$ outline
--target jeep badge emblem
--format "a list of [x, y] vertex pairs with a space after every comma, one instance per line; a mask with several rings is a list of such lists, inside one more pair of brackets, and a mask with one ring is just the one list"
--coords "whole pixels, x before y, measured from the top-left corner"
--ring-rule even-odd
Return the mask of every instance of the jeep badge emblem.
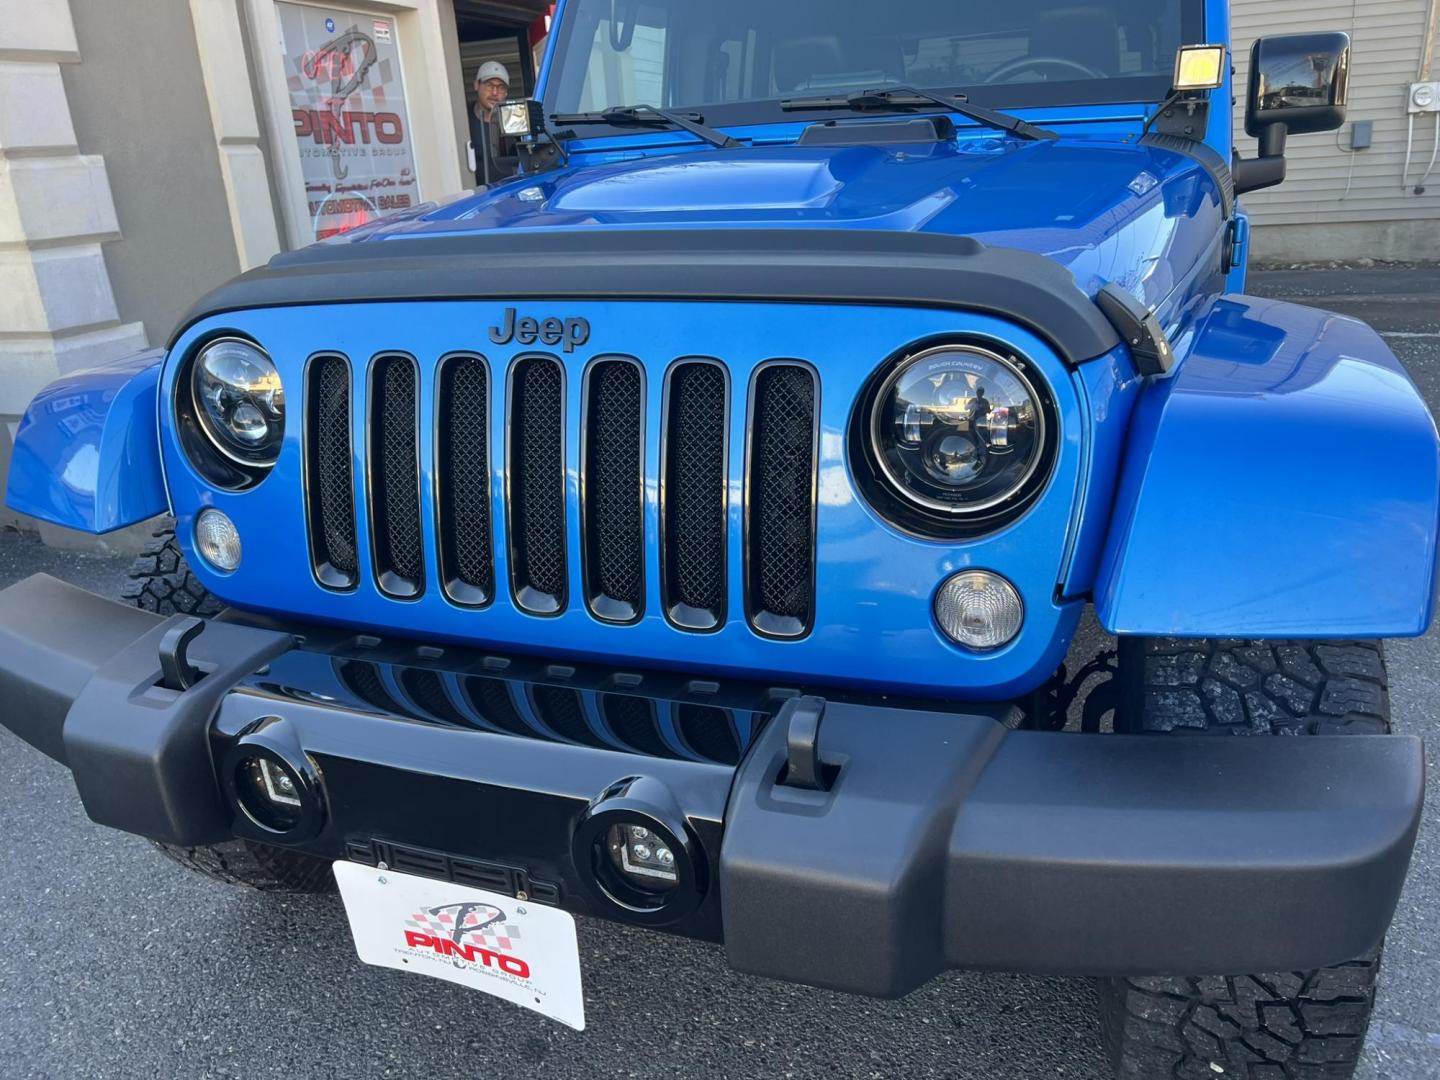
[[504, 314], [503, 325], [490, 327], [488, 332], [491, 341], [498, 345], [503, 345], [513, 341], [522, 345], [532, 345], [538, 342], [552, 346], [563, 344], [565, 353], [571, 353], [576, 346], [584, 345], [590, 337], [590, 325], [587, 319], [579, 317], [561, 319], [553, 316], [537, 320], [531, 317], [517, 318], [515, 308], [507, 308]]

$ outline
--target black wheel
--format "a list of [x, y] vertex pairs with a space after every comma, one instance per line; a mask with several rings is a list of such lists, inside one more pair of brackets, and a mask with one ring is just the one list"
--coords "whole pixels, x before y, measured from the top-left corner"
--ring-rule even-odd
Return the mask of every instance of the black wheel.
[[[1305, 971], [1213, 977], [1106, 978], [1097, 983], [1102, 1031], [1118, 1077], [1128, 1080], [1230, 1076], [1253, 1080], [1344, 1080], [1354, 1074], [1373, 1009], [1381, 953], [1375, 952], [1333, 967]], [[1134, 638], [1119, 642], [1117, 732], [1202, 736], [1339, 734], [1382, 735], [1390, 731], [1388, 685], [1382, 647], [1376, 641], [1249, 641]]]
[[[171, 859], [190, 870], [210, 879], [272, 892], [309, 893], [328, 892], [335, 888], [329, 863], [312, 856], [238, 838], [213, 846], [181, 847], [155, 842], [155, 846]], [[133, 563], [121, 597], [138, 607], [161, 615], [186, 614], [208, 617], [219, 613], [224, 606], [199, 582], [186, 563], [171, 528], [160, 529]]]

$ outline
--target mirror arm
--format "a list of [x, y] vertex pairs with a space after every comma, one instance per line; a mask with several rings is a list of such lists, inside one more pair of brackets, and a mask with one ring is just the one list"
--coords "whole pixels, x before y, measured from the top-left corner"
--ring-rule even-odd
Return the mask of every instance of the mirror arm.
[[1283, 182], [1286, 176], [1286, 165], [1285, 152], [1288, 130], [1284, 123], [1277, 122], [1267, 125], [1261, 132], [1259, 138], [1259, 156], [1251, 159], [1242, 159], [1237, 156], [1232, 160], [1232, 174], [1236, 195], [1277, 185]]

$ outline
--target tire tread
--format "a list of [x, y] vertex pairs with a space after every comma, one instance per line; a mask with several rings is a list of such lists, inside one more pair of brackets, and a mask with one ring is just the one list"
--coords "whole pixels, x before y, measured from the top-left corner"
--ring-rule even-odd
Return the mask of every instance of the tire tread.
[[[1119, 1080], [1212, 1080], [1221, 1075], [1251, 1080], [1347, 1080], [1355, 1073], [1373, 1009], [1381, 949], [1353, 961], [1310, 971], [1215, 977], [1104, 978], [1097, 981], [1103, 1038]], [[1117, 732], [1182, 736], [1275, 735], [1383, 735], [1390, 732], [1389, 684], [1380, 641], [1282, 641], [1121, 638], [1119, 642]]]
[[1389, 733], [1389, 690], [1380, 641], [1289, 641], [1197, 640], [1169, 638], [1121, 638], [1120, 643], [1120, 707], [1116, 729], [1129, 732], [1216, 735], [1383, 734]]

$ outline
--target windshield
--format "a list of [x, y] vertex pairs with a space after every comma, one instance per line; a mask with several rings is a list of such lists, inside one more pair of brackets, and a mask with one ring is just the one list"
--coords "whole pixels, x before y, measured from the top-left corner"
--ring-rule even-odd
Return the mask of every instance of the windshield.
[[1045, 0], [587, 0], [569, 0], [556, 46], [545, 106], [550, 113], [587, 112], [638, 104], [670, 109], [700, 109], [710, 124], [794, 119], [779, 110], [781, 100], [896, 85], [963, 91], [977, 105], [1007, 107], [1160, 101], [1169, 92], [1177, 46], [1203, 41], [1203, 0], [1091, 0], [1079, 5]]

